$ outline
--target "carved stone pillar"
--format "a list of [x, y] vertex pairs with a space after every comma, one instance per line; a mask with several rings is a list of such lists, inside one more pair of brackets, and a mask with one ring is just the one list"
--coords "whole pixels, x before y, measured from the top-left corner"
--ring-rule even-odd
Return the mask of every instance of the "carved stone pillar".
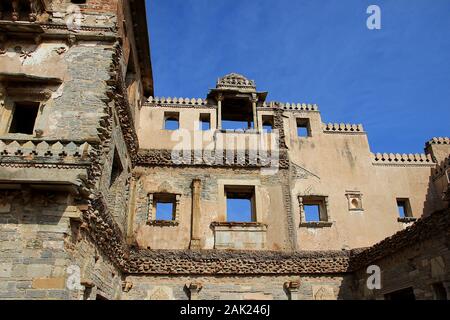
[[149, 223], [154, 219], [153, 214], [154, 214], [153, 211], [154, 204], [153, 201], [153, 194], [149, 194], [148, 196], [147, 203], [148, 212], [147, 221]]
[[188, 284], [187, 283], [186, 288], [189, 293], [189, 296], [190, 300], [199, 300], [199, 292], [200, 292], [202, 288], [202, 284], [200, 283], [193, 282], [193, 283]]
[[223, 96], [222, 94], [218, 94], [217, 97], [218, 106], [217, 111], [217, 128], [218, 130], [222, 129], [222, 106]]
[[200, 230], [201, 208], [201, 179], [194, 179], [192, 183], [192, 209], [191, 230], [191, 234], [190, 249], [200, 249]]
[[256, 94], [252, 94], [252, 99], [251, 97], [252, 105], [253, 118], [254, 128], [255, 130], [259, 130], [259, 127], [257, 113], [257, 106], [258, 98]]
[[37, 20], [38, 8], [38, 0], [29, 0], [30, 10], [29, 16], [29, 20], [30, 22], [34, 22]]
[[299, 300], [299, 296], [298, 291], [299, 293], [300, 282], [298, 281], [292, 281], [290, 282], [286, 282], [284, 285], [285, 288], [288, 293], [288, 296], [289, 300]]
[[19, 18], [19, 0], [13, 0], [12, 3], [12, 21], [17, 21]]

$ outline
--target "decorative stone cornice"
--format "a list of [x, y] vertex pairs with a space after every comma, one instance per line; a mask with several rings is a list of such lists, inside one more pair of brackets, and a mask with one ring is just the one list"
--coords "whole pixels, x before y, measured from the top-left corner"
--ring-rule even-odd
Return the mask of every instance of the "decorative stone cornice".
[[339, 123], [341, 124], [335, 123], [329, 123], [327, 124], [323, 124], [323, 129], [324, 133], [338, 133], [347, 134], [364, 133], [364, 130], [362, 124], [349, 124]]
[[422, 154], [404, 154], [382, 153], [384, 154], [378, 153], [375, 154], [371, 153], [372, 161], [373, 165], [382, 165], [405, 166], [430, 166], [432, 167], [436, 165], [433, 161], [430, 155]]
[[187, 250], [141, 250], [131, 252], [126, 272], [133, 274], [182, 275], [265, 275], [322, 274], [343, 273], [349, 271], [349, 263], [350, 251], [336, 251], [316, 252], [312, 251], [292, 252], [268, 251], [244, 251], [212, 250], [193, 251]]

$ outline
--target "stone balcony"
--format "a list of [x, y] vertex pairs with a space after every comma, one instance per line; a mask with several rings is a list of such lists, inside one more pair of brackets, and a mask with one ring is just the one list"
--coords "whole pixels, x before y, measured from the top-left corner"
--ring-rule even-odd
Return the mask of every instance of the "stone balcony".
[[45, 5], [44, 1], [40, 0], [2, 0], [0, 3], [0, 20], [13, 21], [11, 22], [23, 21], [36, 22], [39, 15], [45, 11]]
[[93, 146], [87, 142], [69, 141], [58, 141], [1, 139], [0, 142], [0, 188], [5, 187], [14, 189], [19, 188], [23, 185], [28, 185], [35, 188], [40, 188], [64, 190], [69, 190], [75, 192], [82, 189], [87, 180], [89, 167], [91, 164], [91, 156], [95, 151]]

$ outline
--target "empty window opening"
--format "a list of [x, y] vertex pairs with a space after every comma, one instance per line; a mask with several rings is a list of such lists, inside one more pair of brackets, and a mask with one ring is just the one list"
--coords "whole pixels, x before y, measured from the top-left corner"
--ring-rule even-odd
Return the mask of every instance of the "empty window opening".
[[317, 222], [321, 221], [320, 218], [320, 205], [316, 204], [306, 204], [305, 206], [304, 204], [304, 209], [306, 222]]
[[311, 135], [310, 124], [310, 120], [306, 118], [297, 118], [297, 133], [298, 137], [310, 137]]
[[273, 116], [269, 115], [266, 115], [262, 116], [262, 123], [263, 129], [266, 133], [270, 133], [273, 131], [274, 123]]
[[256, 218], [254, 202], [254, 187], [226, 187], [225, 191], [226, 195], [227, 218], [227, 222], [255, 222]]
[[176, 216], [176, 195], [167, 194], [154, 195], [155, 210], [156, 214], [155, 215], [155, 220], [160, 221], [174, 221]]
[[254, 128], [252, 106], [251, 102], [247, 99], [225, 99], [222, 104], [222, 129], [227, 130], [246, 130]]
[[111, 173], [110, 183], [110, 187], [112, 187], [118, 179], [122, 173], [123, 172], [123, 168], [120, 157], [117, 151], [117, 148], [115, 148], [114, 153], [112, 168]]
[[302, 211], [303, 209], [302, 216], [304, 222], [328, 222], [328, 215], [327, 210], [326, 197], [322, 196], [308, 196], [306, 197], [301, 197], [300, 199], [302, 206]]
[[434, 294], [434, 299], [437, 300], [448, 300], [446, 290], [442, 282], [438, 282], [440, 283], [435, 283], [432, 285]]
[[397, 199], [397, 205], [399, 217], [402, 218], [412, 217], [410, 205], [408, 199]]
[[200, 114], [200, 130], [205, 131], [207, 131], [211, 129], [211, 118], [209, 113], [205, 114]]
[[40, 104], [36, 102], [15, 102], [14, 109], [11, 124], [9, 129], [9, 133], [33, 134], [36, 120], [38, 113]]
[[412, 287], [410, 287], [408, 288], [392, 292], [388, 294], [385, 294], [385, 299], [388, 300], [416, 300], [415, 297], [415, 295]]
[[167, 112], [164, 117], [164, 128], [165, 130], [174, 131], [179, 129], [179, 113], [175, 113]]

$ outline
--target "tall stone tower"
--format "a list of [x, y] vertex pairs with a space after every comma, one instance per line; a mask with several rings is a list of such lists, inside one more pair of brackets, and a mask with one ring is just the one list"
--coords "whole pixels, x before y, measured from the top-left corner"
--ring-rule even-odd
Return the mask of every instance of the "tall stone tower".
[[14, 0], [0, 2], [0, 228], [2, 239], [0, 249], [0, 276], [6, 278], [7, 290], [1, 289], [1, 298], [81, 298], [115, 298], [120, 291], [121, 281], [120, 267], [124, 258], [123, 247], [116, 245], [114, 255], [107, 255], [102, 243], [120, 243], [121, 231], [126, 230], [129, 183], [133, 160], [138, 148], [135, 126], [143, 97], [152, 95], [153, 88], [144, 0], [132, 1], [112, 0], [80, 1], [58, 0]]

